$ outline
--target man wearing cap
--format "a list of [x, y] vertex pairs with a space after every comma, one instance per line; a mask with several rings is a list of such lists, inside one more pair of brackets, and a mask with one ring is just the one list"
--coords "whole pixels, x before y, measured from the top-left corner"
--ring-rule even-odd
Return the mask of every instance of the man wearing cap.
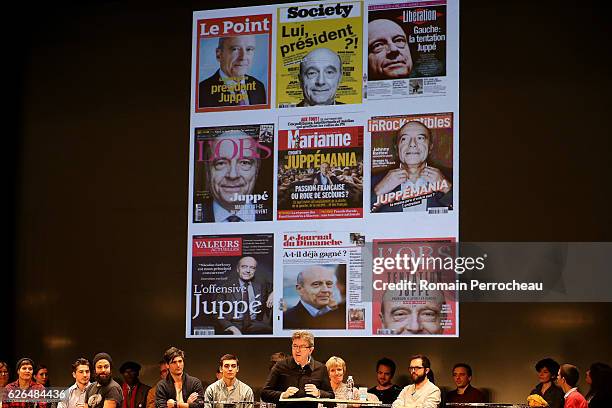
[[112, 360], [109, 354], [105, 353], [99, 353], [94, 356], [93, 363], [96, 381], [89, 386], [86, 391], [86, 404], [85, 408], [122, 408], [123, 398], [121, 387], [117, 382], [112, 379]]
[[122, 408], [146, 408], [146, 400], [147, 394], [151, 387], [140, 382], [139, 377], [139, 373], [141, 368], [140, 364], [132, 361], [129, 361], [122, 364], [119, 370], [124, 380], [122, 387], [123, 403]]
[[[19, 390], [23, 391], [34, 390], [45, 390], [44, 386], [33, 381], [33, 371], [34, 365], [33, 360], [24, 357], [17, 361], [16, 369], [18, 377], [19, 378], [15, 381], [6, 385], [5, 390], [7, 394], [11, 391]], [[34, 403], [22, 401], [20, 402], [10, 402], [3, 405], [4, 407], [15, 408], [29, 408], [34, 406]], [[47, 404], [45, 403], [38, 403], [39, 408], [46, 408]]]
[[156, 398], [156, 408], [203, 408], [204, 404], [204, 392], [202, 384], [198, 378], [190, 376], [184, 372], [184, 352], [176, 347], [170, 347], [164, 354], [164, 360], [168, 365], [170, 375], [167, 375], [165, 380], [160, 381], [157, 385]]

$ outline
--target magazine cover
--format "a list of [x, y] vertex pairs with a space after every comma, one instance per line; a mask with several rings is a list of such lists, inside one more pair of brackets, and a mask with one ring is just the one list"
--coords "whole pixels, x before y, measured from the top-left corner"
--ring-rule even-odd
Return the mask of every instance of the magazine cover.
[[409, 115], [370, 118], [368, 123], [372, 145], [370, 209], [372, 213], [425, 211], [431, 214], [446, 213], [453, 208], [452, 190], [453, 186], [452, 172], [453, 164], [453, 113], [433, 113], [431, 114]]
[[283, 234], [283, 293], [281, 305], [282, 325], [283, 330], [305, 329], [310, 330], [323, 330], [332, 335], [345, 335], [347, 330], [365, 330], [365, 300], [362, 296], [362, 249], [365, 244], [365, 236], [360, 233], [332, 232], [292, 232]]
[[363, 45], [362, 32], [362, 3], [358, 1], [341, 2], [301, 5], [292, 5], [278, 8], [278, 20], [276, 70], [277, 107], [299, 107], [342, 104], [355, 104], [362, 103], [363, 76], [362, 67], [362, 49]]
[[304, 117], [279, 117], [279, 148], [277, 177], [278, 185], [277, 220], [306, 219], [361, 218], [363, 213], [363, 128], [357, 115], [352, 113], [333, 115], [315, 115]]
[[194, 236], [192, 243], [192, 265], [191, 288], [190, 335], [197, 337], [205, 337], [219, 335], [272, 335], [272, 313], [273, 299], [272, 295], [274, 244], [273, 234]]
[[[372, 271], [373, 277], [372, 310], [372, 335], [383, 335], [427, 336], [431, 335], [450, 336], [458, 336], [458, 305], [457, 288], [451, 286], [457, 281], [454, 269], [445, 269], [450, 258], [454, 258], [455, 252], [454, 238], [440, 238], [438, 239], [394, 239], [373, 241], [373, 253], [374, 267]], [[392, 266], [377, 262], [376, 259], [394, 259]], [[447, 286], [439, 285], [444, 282]]]
[[368, 6], [368, 99], [376, 99], [444, 95], [447, 89], [446, 70], [446, 45], [447, 25], [446, 0], [434, 0], [423, 2], [402, 2], [391, 4], [372, 4]]
[[272, 15], [247, 15], [241, 16], [197, 20], [196, 112], [253, 109], [264, 109], [270, 107], [271, 45]]
[[194, 143], [194, 160], [193, 223], [272, 221], [274, 144], [274, 124], [261, 124], [259, 125], [245, 125], [195, 128]]

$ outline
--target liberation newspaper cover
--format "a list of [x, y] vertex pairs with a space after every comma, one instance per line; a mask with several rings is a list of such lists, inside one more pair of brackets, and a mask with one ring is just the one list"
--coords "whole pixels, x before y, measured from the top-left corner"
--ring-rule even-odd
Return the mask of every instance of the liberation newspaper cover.
[[372, 145], [371, 180], [371, 200], [370, 207], [372, 213], [421, 211], [431, 213], [446, 213], [453, 208], [452, 181], [453, 153], [453, 113], [432, 113], [427, 114], [380, 117], [372, 117], [368, 123]]
[[[458, 311], [457, 288], [452, 285], [456, 283], [456, 275], [454, 269], [443, 269], [455, 255], [454, 239], [450, 238], [430, 239], [397, 239], [373, 241], [373, 252], [372, 335], [392, 335], [421, 336], [425, 335], [458, 336]], [[385, 265], [382, 260], [393, 260], [392, 264]]]
[[245, 125], [195, 128], [194, 150], [193, 223], [271, 221], [273, 216], [272, 210], [274, 147], [274, 124], [260, 124], [258, 125]]
[[316, 115], [297, 117], [279, 117], [278, 187], [277, 220], [303, 219], [361, 218], [363, 213], [363, 128], [357, 114], [346, 113], [334, 115]]
[[272, 321], [273, 243], [274, 239], [273, 234], [194, 236], [192, 244], [192, 270], [190, 294], [191, 304], [190, 335], [197, 337], [203, 337], [219, 335], [272, 335]]
[[278, 20], [276, 72], [277, 108], [343, 104], [355, 104], [362, 103], [363, 76], [362, 69], [363, 26], [362, 17], [362, 3], [358, 1], [349, 1], [279, 7], [278, 12]]
[[369, 4], [368, 11], [368, 99], [377, 99], [445, 95], [447, 90], [446, 67], [447, 21], [446, 0], [418, 1], [388, 4]]
[[312, 330], [325, 330], [327, 335], [346, 335], [347, 331], [365, 331], [365, 300], [362, 295], [362, 250], [365, 243], [365, 236], [360, 233], [336, 232], [289, 232], [283, 234], [283, 298], [281, 304], [283, 330], [305, 329]]
[[247, 15], [198, 20], [196, 24], [197, 33], [196, 102], [196, 112], [270, 108], [271, 45], [272, 15]]

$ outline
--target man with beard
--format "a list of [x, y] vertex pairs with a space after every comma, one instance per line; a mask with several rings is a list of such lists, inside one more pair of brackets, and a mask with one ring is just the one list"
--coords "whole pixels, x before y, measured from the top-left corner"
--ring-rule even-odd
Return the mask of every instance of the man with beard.
[[396, 368], [396, 365], [394, 361], [388, 358], [384, 357], [377, 362], [376, 370], [377, 376], [377, 385], [367, 390], [368, 392], [377, 396], [382, 403], [387, 404], [392, 404], [397, 398], [402, 389], [400, 386], [392, 383]]
[[430, 371], [430, 361], [425, 355], [416, 355], [410, 358], [409, 369], [410, 375], [413, 383], [405, 387], [400, 393], [396, 401], [392, 404], [392, 408], [401, 408], [405, 407], [410, 408], [437, 408], [441, 401], [441, 394], [440, 389], [429, 380], [427, 376]]
[[197, 378], [190, 376], [184, 372], [184, 352], [176, 347], [170, 347], [164, 354], [163, 359], [168, 365], [170, 375], [167, 375], [165, 380], [160, 381], [157, 385], [156, 398], [156, 408], [203, 408], [204, 404], [204, 393], [201, 381]]
[[88, 386], [85, 397], [86, 404], [85, 408], [121, 408], [123, 400], [121, 387], [117, 382], [112, 379], [112, 360], [109, 354], [101, 352], [95, 355], [93, 361], [95, 372], [95, 382]]
[[124, 381], [122, 388], [123, 396], [126, 403], [124, 408], [146, 408], [146, 399], [148, 391], [151, 387], [140, 382], [139, 375], [141, 367], [137, 362], [129, 361], [122, 364], [119, 370], [123, 377]]

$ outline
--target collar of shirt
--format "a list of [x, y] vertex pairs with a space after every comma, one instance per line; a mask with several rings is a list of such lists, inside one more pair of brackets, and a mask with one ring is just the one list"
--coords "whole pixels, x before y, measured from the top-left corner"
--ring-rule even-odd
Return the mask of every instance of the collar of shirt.
[[240, 217], [243, 221], [247, 222], [251, 222], [255, 221], [255, 208], [253, 204], [247, 204], [243, 205], [239, 211], [235, 213], [229, 211], [223, 207], [215, 200], [213, 203], [213, 210], [215, 222], [226, 222], [227, 217], [234, 215]]
[[311, 305], [301, 300], [300, 301], [304, 307], [312, 317], [315, 317], [326, 313], [332, 310], [329, 308], [329, 306], [325, 306], [324, 308], [320, 309], [318, 309]]
[[575, 387], [568, 390], [568, 391], [564, 396], [565, 399], [567, 399], [570, 394], [575, 391], [577, 391], [577, 387]]
[[220, 76], [223, 81], [227, 84], [229, 85], [238, 84], [236, 83], [244, 84], [245, 82], [245, 76], [241, 76], [239, 81], [235, 81], [238, 78], [227, 75], [222, 69], [219, 69]]

